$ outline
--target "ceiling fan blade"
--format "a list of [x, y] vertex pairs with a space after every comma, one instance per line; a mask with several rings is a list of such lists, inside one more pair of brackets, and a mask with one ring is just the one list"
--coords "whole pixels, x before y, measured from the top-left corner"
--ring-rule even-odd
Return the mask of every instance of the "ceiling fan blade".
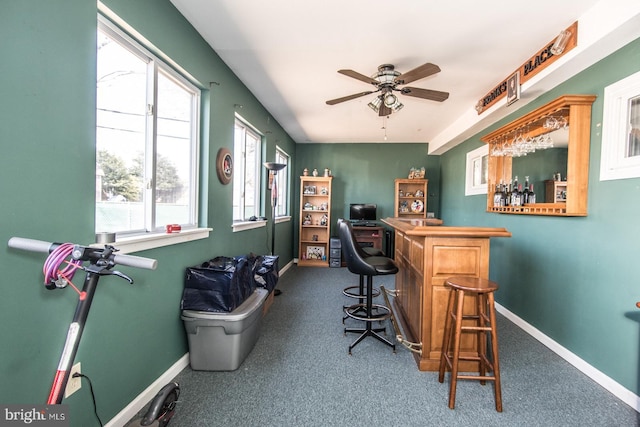
[[449, 92], [444, 92], [412, 87], [405, 87], [401, 89], [401, 93], [405, 95], [415, 97], [436, 101], [441, 102], [446, 100], [449, 96]]
[[398, 76], [395, 80], [399, 82], [399, 84], [407, 84], [414, 81], [424, 78], [437, 73], [442, 70], [436, 65], [431, 63], [426, 63]]
[[375, 85], [379, 84], [378, 83], [378, 82], [370, 77], [364, 75], [355, 71], [346, 69], [342, 69], [337, 72], [361, 81]]
[[392, 114], [393, 110], [382, 103], [379, 108], [379, 110], [378, 112], [380, 117], [384, 116], [388, 116]]
[[326, 104], [330, 105], [334, 105], [343, 102], [358, 98], [375, 92], [371, 91], [365, 91], [367, 92], [363, 92], [343, 97], [330, 100], [326, 101]]

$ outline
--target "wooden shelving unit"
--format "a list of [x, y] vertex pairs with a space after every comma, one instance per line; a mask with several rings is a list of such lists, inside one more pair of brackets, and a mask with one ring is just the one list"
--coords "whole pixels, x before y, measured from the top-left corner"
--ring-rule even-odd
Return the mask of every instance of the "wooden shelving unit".
[[566, 203], [567, 195], [567, 182], [565, 181], [545, 180], [545, 202], [550, 203]]
[[427, 190], [428, 180], [424, 179], [395, 179], [395, 202], [394, 217], [419, 218], [426, 218], [427, 206]]
[[332, 177], [320, 177], [300, 176], [300, 206], [299, 247], [298, 266], [304, 266], [329, 267], [329, 250], [331, 218], [331, 191]]
[[[591, 118], [591, 107], [596, 98], [596, 95], [564, 95], [549, 103], [482, 137], [482, 141], [489, 144], [489, 164], [487, 202], [487, 211], [496, 213], [565, 216], [587, 216], [587, 206]], [[509, 182], [512, 177], [512, 157], [492, 155], [493, 145], [512, 140], [516, 134], [521, 134], [525, 137], [536, 137], [551, 131], [544, 126], [547, 117], [563, 118], [568, 125], [567, 180], [562, 182], [565, 186], [566, 201], [555, 200], [550, 203], [538, 203], [522, 206], [494, 206], [494, 197], [496, 185]]]

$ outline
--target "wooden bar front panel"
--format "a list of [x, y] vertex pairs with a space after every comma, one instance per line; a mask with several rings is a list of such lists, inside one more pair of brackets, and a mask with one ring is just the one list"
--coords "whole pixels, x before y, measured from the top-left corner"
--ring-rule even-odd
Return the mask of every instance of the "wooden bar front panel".
[[[400, 270], [396, 277], [396, 306], [404, 320], [410, 340], [422, 343], [422, 355], [415, 354], [419, 369], [425, 371], [438, 371], [449, 290], [443, 284], [448, 277], [459, 275], [488, 278], [489, 266], [489, 237], [474, 238], [410, 236], [396, 229], [396, 239], [395, 258]], [[465, 333], [461, 347], [464, 354], [475, 350], [475, 336]], [[466, 298], [464, 310], [466, 314], [475, 314], [475, 306], [473, 298]], [[466, 361], [462, 369], [474, 370], [476, 365]]]

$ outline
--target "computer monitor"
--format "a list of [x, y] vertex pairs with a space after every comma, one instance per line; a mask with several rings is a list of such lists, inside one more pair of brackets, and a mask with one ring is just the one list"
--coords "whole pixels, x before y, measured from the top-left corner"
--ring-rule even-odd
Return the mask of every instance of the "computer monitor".
[[377, 205], [369, 203], [368, 204], [362, 203], [350, 203], [349, 218], [352, 221], [377, 221]]

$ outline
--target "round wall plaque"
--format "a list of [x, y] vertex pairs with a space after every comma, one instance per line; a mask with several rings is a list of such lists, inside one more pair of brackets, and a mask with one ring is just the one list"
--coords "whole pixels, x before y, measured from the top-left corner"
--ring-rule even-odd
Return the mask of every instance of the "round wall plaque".
[[233, 171], [233, 159], [230, 151], [226, 148], [220, 148], [217, 154], [216, 164], [217, 174], [219, 179], [222, 184], [228, 184], [231, 182]]

